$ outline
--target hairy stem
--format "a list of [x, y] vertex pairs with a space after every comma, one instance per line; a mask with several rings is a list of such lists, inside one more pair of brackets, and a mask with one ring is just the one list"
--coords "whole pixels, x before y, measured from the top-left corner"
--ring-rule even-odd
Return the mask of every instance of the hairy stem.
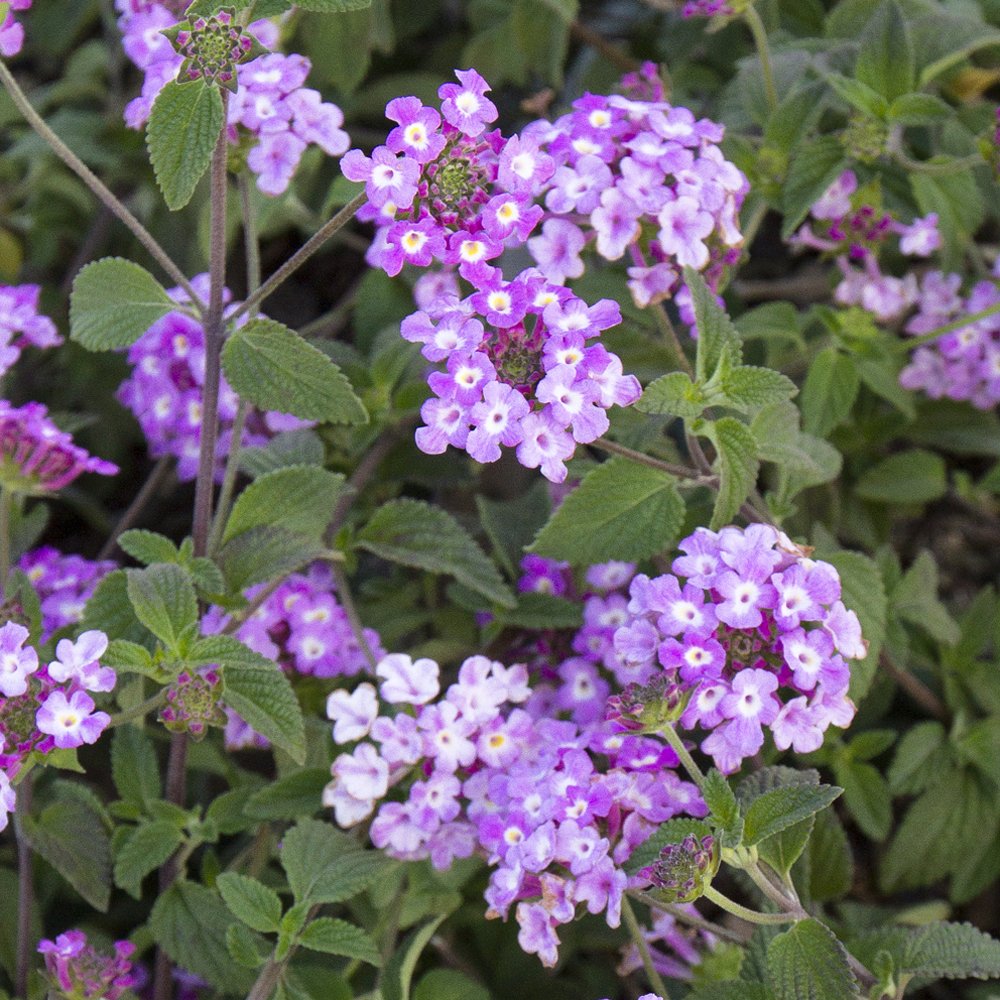
[[630, 895], [650, 907], [670, 914], [677, 920], [690, 926], [710, 933], [721, 939], [737, 944], [746, 944], [748, 937], [739, 934], [729, 928], [709, 920], [690, 910], [678, 904], [666, 903], [658, 899], [652, 893], [639, 890], [629, 890]]
[[333, 562], [332, 569], [338, 598], [346, 613], [355, 638], [366, 657], [373, 671], [377, 665], [377, 660], [364, 633], [364, 628], [352, 596], [347, 578], [342, 566]]
[[1000, 303], [996, 303], [979, 311], [956, 319], [928, 333], [899, 340], [894, 346], [894, 350], [901, 353], [933, 342], [945, 335], [1000, 313]]
[[203, 312], [205, 307], [184, 274], [148, 230], [58, 136], [45, 122], [34, 108], [6, 65], [0, 60], [0, 79], [15, 105], [28, 123], [62, 161], [75, 173], [94, 194], [133, 234], [150, 255], [174, 282], [182, 288], [199, 312]]
[[654, 964], [648, 942], [643, 934], [631, 903], [627, 896], [622, 897], [622, 915], [630, 935], [638, 950], [650, 985], [656, 994], [665, 999], [669, 996], [664, 983]]
[[14, 818], [18, 867], [18, 907], [15, 973], [15, 993], [18, 997], [27, 998], [32, 951], [31, 930], [31, 919], [33, 907], [33, 876], [32, 851], [23, 827], [23, 821], [30, 813], [32, 807], [33, 775], [28, 773], [17, 789], [17, 807]]
[[114, 553], [120, 536], [135, 524], [148, 504], [158, 493], [173, 463], [173, 456], [166, 455], [160, 458], [150, 473], [143, 485], [117, 523], [98, 555], [99, 560], [109, 559]]
[[777, 925], [795, 923], [801, 918], [792, 914], [784, 912], [774, 913], [766, 913], [750, 909], [741, 905], [730, 899], [711, 886], [705, 888], [704, 897], [714, 903], [722, 909], [753, 924], [770, 925]]
[[766, 28], [758, 12], [753, 4], [749, 4], [743, 12], [744, 18], [751, 32], [761, 65], [765, 91], [769, 108], [772, 113], [777, 109], [779, 103]]
[[108, 728], [114, 728], [128, 723], [145, 716], [166, 703], [166, 688], [161, 688], [158, 693], [131, 708], [123, 710], [111, 716]]
[[694, 369], [682, 346], [675, 328], [672, 323], [666, 310], [662, 303], [656, 302], [649, 307], [652, 312], [657, 325], [661, 333], [676, 355], [679, 363], [689, 377], [694, 378]]
[[660, 731], [679, 759], [693, 781], [697, 784], [699, 788], [704, 788], [705, 776], [684, 745], [682, 739], [672, 725], [668, 724]]
[[599, 438], [592, 442], [591, 446], [609, 453], [625, 457], [636, 462], [683, 479], [691, 480], [703, 485], [717, 485], [718, 478], [713, 475], [706, 475], [697, 469], [691, 467], [663, 461], [604, 438]]
[[250, 314], [309, 259], [335, 234], [346, 225], [366, 202], [368, 196], [362, 191], [335, 215], [291, 257], [252, 294], [247, 299], [234, 313], [232, 318], [236, 319], [245, 314]]
[[216, 553], [222, 540], [224, 528], [229, 514], [238, 473], [243, 433], [250, 406], [245, 400], [240, 399], [233, 422], [232, 437], [226, 463], [224, 474], [208, 544], [208, 553], [211, 557]]

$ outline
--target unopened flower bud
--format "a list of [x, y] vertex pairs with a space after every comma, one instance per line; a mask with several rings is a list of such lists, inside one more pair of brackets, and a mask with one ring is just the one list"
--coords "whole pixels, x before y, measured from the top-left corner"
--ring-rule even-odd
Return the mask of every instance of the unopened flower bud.
[[669, 902], [689, 903], [702, 895], [718, 868], [718, 857], [715, 847], [715, 838], [709, 835], [699, 838], [693, 833], [687, 835], [680, 844], [669, 844], [662, 848], [659, 858], [653, 865], [641, 870], [639, 874], [648, 879]]

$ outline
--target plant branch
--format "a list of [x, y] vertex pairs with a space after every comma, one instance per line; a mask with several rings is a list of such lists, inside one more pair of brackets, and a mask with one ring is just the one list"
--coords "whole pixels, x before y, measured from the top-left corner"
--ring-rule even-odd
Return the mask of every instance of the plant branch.
[[769, 925], [782, 925], [796, 922], [801, 918], [786, 912], [773, 913], [767, 913], [750, 909], [739, 904], [725, 896], [711, 886], [707, 886], [703, 896], [722, 909], [752, 924]]
[[135, 706], [124, 710], [111, 716], [108, 728], [114, 728], [131, 722], [144, 716], [165, 704], [167, 689], [162, 687], [159, 692]]
[[879, 661], [881, 667], [911, 698], [928, 712], [931, 716], [947, 725], [951, 723], [951, 714], [944, 702], [926, 685], [914, 674], [898, 666], [886, 650], [882, 650]]
[[15, 105], [28, 123], [62, 161], [75, 173], [94, 194], [133, 234], [150, 255], [174, 282], [182, 288], [200, 313], [206, 308], [184, 274], [152, 235], [142, 224], [45, 122], [34, 108], [5, 63], [0, 60], [0, 79]]
[[604, 438], [599, 438], [591, 443], [591, 447], [624, 457], [636, 462], [680, 478], [693, 481], [699, 485], [717, 485], [719, 477], [704, 474], [698, 470], [691, 467], [659, 460], [640, 452]]
[[108, 559], [114, 554], [119, 537], [134, 525], [147, 505], [158, 492], [172, 465], [173, 457], [168, 455], [160, 458], [150, 473], [145, 482], [117, 523], [98, 555], [98, 560]]
[[11, 517], [14, 497], [12, 491], [5, 487], [0, 487], [0, 601], [6, 596], [6, 589], [11, 567]]
[[777, 109], [779, 103], [766, 28], [755, 6], [751, 2], [742, 13], [751, 32], [761, 65], [765, 91], [769, 108], [772, 113]]
[[627, 896], [623, 896], [621, 908], [624, 921], [631, 937], [638, 951], [650, 985], [656, 994], [664, 998], [669, 996], [664, 983], [654, 964], [648, 941], [646, 940], [631, 903]]
[[672, 323], [666, 310], [662, 303], [658, 302], [650, 306], [655, 321], [661, 333], [676, 355], [679, 363], [689, 377], [694, 378], [694, 369], [682, 346], [675, 328]]
[[18, 910], [16, 940], [15, 979], [14, 984], [16, 996], [27, 998], [32, 951], [31, 930], [31, 917], [34, 904], [32, 850], [23, 826], [23, 821], [30, 813], [32, 807], [33, 775], [28, 773], [17, 790], [17, 806], [14, 818], [18, 867]]
[[363, 191], [350, 201], [319, 230], [291, 257], [236, 309], [232, 317], [234, 320], [245, 314], [250, 314], [326, 243], [332, 236], [346, 225], [366, 202], [367, 196]]
[[899, 340], [894, 346], [894, 350], [901, 353], [933, 342], [945, 335], [996, 315], [1000, 312], [1000, 301], [975, 313], [972, 313], [954, 320], [928, 333]]
[[578, 21], [572, 21], [570, 25], [570, 35], [578, 41], [592, 48], [618, 69], [626, 73], [637, 72], [641, 67], [640, 63], [631, 58], [627, 53], [607, 40], [597, 31]]
[[652, 893], [640, 890], [629, 890], [629, 895], [651, 907], [670, 914], [679, 921], [733, 943], [742, 945], [747, 943], [747, 937], [703, 917], [695, 911], [690, 911], [678, 904], [666, 903], [656, 898]]
[[331, 564], [338, 598], [347, 615], [354, 636], [374, 672], [378, 662], [364, 632], [364, 627], [359, 615], [351, 593], [348, 580], [342, 566], [336, 562]]
[[700, 789], [704, 787], [705, 777], [703, 773], [691, 756], [678, 733], [671, 724], [666, 724], [660, 732], [674, 751], [691, 778]]

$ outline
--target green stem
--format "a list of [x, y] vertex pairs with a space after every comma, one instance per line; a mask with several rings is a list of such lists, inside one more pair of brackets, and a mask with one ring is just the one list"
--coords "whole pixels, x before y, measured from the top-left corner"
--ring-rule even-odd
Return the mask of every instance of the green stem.
[[948, 176], [967, 171], [977, 166], [982, 166], [986, 163], [980, 155], [968, 156], [960, 159], [943, 162], [937, 162], [921, 161], [913, 159], [900, 148], [895, 148], [893, 152], [894, 157], [899, 165], [912, 172], [921, 173], [931, 176]]
[[23, 821], [31, 812], [34, 775], [28, 773], [17, 789], [17, 806], [14, 817], [14, 827], [17, 849], [18, 871], [18, 912], [16, 937], [15, 976], [14, 984], [16, 996], [27, 998], [32, 953], [31, 918], [34, 904], [32, 850], [23, 826]]
[[233, 422], [231, 442], [221, 487], [207, 549], [209, 556], [213, 556], [217, 551], [222, 539], [224, 527], [228, 518], [235, 488], [236, 479], [238, 474], [242, 440], [246, 420], [251, 405], [241, 398]]
[[977, 312], [954, 320], [936, 329], [925, 334], [900, 340], [894, 344], [893, 350], [900, 353], [907, 352], [914, 348], [934, 342], [941, 337], [982, 320], [1000, 314], [1000, 301]]
[[152, 235], [142, 224], [45, 122], [34, 108], [6, 65], [0, 60], [0, 79], [15, 105], [28, 123], [62, 161], [75, 173], [94, 194], [133, 234], [151, 256], [174, 282], [181, 287], [199, 312], [204, 312], [205, 306], [184, 274]]
[[729, 899], [713, 887], [707, 886], [703, 896], [727, 912], [751, 923], [765, 925], [782, 925], [796, 922], [801, 918], [787, 913], [765, 913], [747, 908]]
[[346, 613], [355, 638], [374, 672], [378, 662], [364, 633], [364, 629], [350, 590], [347, 578], [342, 566], [337, 562], [331, 562], [331, 566], [338, 598]]
[[706, 919], [693, 910], [689, 910], [677, 904], [666, 903], [658, 899], [652, 893], [639, 890], [629, 890], [630, 895], [650, 907], [671, 914], [677, 920], [690, 926], [707, 932], [735, 944], [746, 944], [746, 936], [738, 934], [731, 929]]
[[345, 226], [365, 203], [367, 199], [366, 193], [362, 192], [349, 202], [272, 275], [234, 312], [231, 318], [234, 320], [245, 314], [250, 314], [311, 257], [337, 232]]
[[672, 725], [668, 724], [660, 731], [668, 743], [675, 752], [691, 778], [701, 790], [704, 786], [705, 776], [693, 759], [683, 743], [681, 738]]
[[661, 333], [676, 355], [679, 363], [689, 377], [694, 378], [694, 370], [680, 342], [679, 338], [666, 310], [662, 303], [657, 302], [650, 306], [655, 321]]
[[9, 489], [0, 486], [0, 601], [6, 597], [6, 589], [11, 566], [11, 518], [14, 495]]
[[779, 103], [766, 28], [758, 12], [751, 2], [742, 13], [751, 32], [761, 65], [765, 91], [770, 111], [773, 113], [777, 108]]
[[667, 462], [657, 459], [640, 452], [604, 438], [600, 438], [591, 442], [591, 446], [609, 453], [625, 457], [631, 460], [677, 477], [694, 481], [700, 485], [717, 485], [718, 479], [714, 475], [705, 476], [698, 470], [691, 467]]
[[166, 701], [167, 688], [162, 688], [158, 693], [131, 708], [123, 710], [111, 716], [109, 728], [114, 728], [126, 724], [143, 717], [162, 706]]
[[656, 994], [663, 998], [667, 998], [669, 996], [664, 983], [654, 964], [648, 942], [643, 934], [630, 901], [627, 896], [623, 896], [621, 908], [625, 924], [638, 950], [650, 985]]

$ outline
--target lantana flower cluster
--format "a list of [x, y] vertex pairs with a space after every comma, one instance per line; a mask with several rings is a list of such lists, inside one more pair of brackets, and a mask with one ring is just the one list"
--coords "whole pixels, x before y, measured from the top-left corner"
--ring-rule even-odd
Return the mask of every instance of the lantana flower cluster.
[[864, 189], [859, 189], [857, 175], [848, 169], [837, 178], [810, 209], [811, 220], [802, 226], [792, 239], [793, 244], [833, 255], [843, 278], [834, 293], [835, 301], [846, 306], [861, 306], [882, 322], [894, 322], [916, 303], [918, 296], [917, 279], [912, 273], [900, 278], [885, 274], [879, 265], [879, 255], [890, 240], [898, 240], [897, 249], [904, 257], [927, 258], [941, 246], [937, 215], [933, 213], [905, 224], [870, 202]]
[[16, 55], [21, 51], [24, 39], [24, 27], [15, 16], [15, 12], [21, 12], [30, 9], [33, 0], [9, 0], [7, 12], [0, 27], [0, 54], [7, 59]]
[[323, 800], [343, 827], [357, 824], [376, 811], [369, 830], [373, 844], [400, 859], [429, 858], [435, 867], [446, 869], [454, 859], [478, 853], [494, 868], [485, 894], [489, 916], [506, 919], [513, 907], [522, 948], [552, 966], [558, 959], [558, 926], [572, 921], [581, 906], [617, 927], [628, 878], [621, 866], [660, 823], [680, 814], [704, 816], [706, 809], [695, 786], [677, 777], [673, 752], [649, 738], [614, 733], [607, 726], [584, 730], [570, 722], [527, 711], [532, 694], [525, 665], [506, 666], [482, 656], [469, 657], [460, 667], [457, 681], [441, 696], [438, 664], [394, 653], [381, 660], [376, 669], [380, 689], [368, 683], [331, 693], [327, 707], [336, 743], [362, 742], [336, 758]]
[[115, 941], [113, 955], [102, 954], [89, 944], [85, 932], [73, 929], [57, 936], [55, 940], [44, 939], [39, 942], [37, 950], [44, 958], [47, 975], [54, 989], [62, 996], [80, 1000], [116, 1000], [137, 983], [138, 978], [132, 970], [131, 958], [136, 946], [128, 940]]
[[[679, 724], [684, 728], [710, 730], [700, 747], [723, 773], [731, 773], [764, 745], [764, 726], [769, 729], [778, 748], [810, 753], [821, 745], [828, 726], [847, 727], [856, 710], [848, 695], [850, 676], [847, 660], [865, 657], [867, 650], [856, 615], [842, 604], [839, 574], [831, 564], [809, 558], [806, 552], [766, 524], [746, 528], [728, 527], [717, 533], [701, 527], [678, 545], [683, 554], [672, 562], [673, 573], [651, 579], [641, 574], [631, 582], [630, 621], [615, 632], [615, 649], [643, 674], [636, 684], [667, 683], [686, 703]], [[627, 690], [611, 713], [625, 729], [642, 727], [633, 717], [644, 699], [641, 689]]]
[[[930, 397], [968, 401], [982, 410], [993, 409], [1000, 401], [1000, 313], [958, 329], [914, 351], [909, 364], [900, 372], [900, 382], [905, 388], [922, 390]], [[926, 334], [962, 318], [1000, 304], [1000, 259], [993, 267], [993, 278], [977, 282], [967, 294], [962, 294], [962, 276], [936, 270], [927, 272], [920, 277], [915, 311], [905, 324], [905, 332], [912, 335]]]
[[[298, 674], [324, 679], [350, 677], [370, 669], [370, 664], [354, 633], [346, 612], [336, 599], [334, 582], [329, 567], [316, 563], [307, 572], [290, 575], [234, 632], [234, 636], [250, 648]], [[230, 750], [250, 746], [267, 746], [267, 742], [231, 710], [227, 708], [226, 745]], [[201, 625], [206, 635], [219, 632], [229, 623], [229, 617], [220, 608], [210, 608]], [[378, 633], [372, 629], [364, 629], [363, 634], [373, 656], [377, 659], [386, 656]], [[248, 589], [245, 596], [253, 603], [263, 586]]]
[[105, 475], [115, 475], [119, 470], [114, 463], [92, 456], [84, 449], [74, 443], [71, 435], [59, 429], [48, 416], [47, 408], [42, 403], [30, 402], [18, 408], [6, 400], [0, 400], [0, 486], [13, 492], [28, 495], [51, 493], [62, 489], [84, 473], [90, 472]]
[[0, 286], [0, 375], [5, 374], [17, 362], [23, 349], [28, 345], [48, 349], [64, 342], [52, 320], [39, 312], [40, 286], [28, 284], [17, 286]]
[[29, 630], [17, 622], [8, 622], [0, 628], [0, 787], [0, 830], [8, 824], [8, 813], [13, 812], [15, 797], [12, 784], [29, 754], [44, 754], [56, 749], [71, 749], [96, 742], [110, 722], [109, 714], [97, 710], [91, 694], [109, 692], [114, 688], [117, 678], [114, 670], [101, 664], [100, 659], [108, 647], [108, 637], [101, 631], [84, 631], [75, 642], [65, 638], [56, 645], [55, 659], [46, 666], [41, 665], [36, 650], [27, 643]]
[[[303, 55], [272, 52], [235, 67], [238, 87], [228, 103], [227, 117], [230, 143], [246, 145], [248, 168], [257, 175], [257, 187], [266, 194], [277, 195], [286, 190], [308, 145], [317, 145], [330, 156], [341, 156], [351, 143], [343, 128], [343, 113], [337, 105], [323, 101], [319, 92], [304, 86], [312, 64]], [[187, 4], [161, 0], [116, 0], [125, 52], [134, 64], [146, 74], [141, 96], [128, 103], [124, 114], [127, 125], [140, 129], [150, 115], [153, 104], [163, 86], [176, 78], [185, 60], [162, 32], [177, 24]], [[249, 25], [250, 34], [267, 49], [278, 46], [280, 30], [273, 21], [264, 18]]]
[[41, 628], [41, 641], [46, 642], [57, 631], [80, 622], [87, 602], [103, 577], [116, 568], [118, 564], [109, 560], [90, 560], [78, 555], [65, 555], [49, 545], [24, 553], [18, 565], [34, 586], [39, 598], [42, 619]]
[[[132, 411], [139, 423], [153, 457], [172, 455], [177, 458], [176, 474], [181, 481], [193, 480], [197, 476], [202, 424], [202, 402], [205, 374], [205, 335], [203, 325], [185, 312], [178, 311], [167, 314], [155, 323], [128, 349], [128, 360], [133, 366], [131, 375], [123, 381], [118, 391], [118, 399]], [[275, 433], [312, 425], [288, 414], [251, 412], [244, 426], [241, 446], [245, 448], [264, 445]], [[219, 391], [216, 479], [221, 480], [230, 447], [239, 398], [222, 376]], [[202, 274], [192, 280], [196, 293], [208, 297], [208, 275]], [[167, 292], [180, 305], [189, 301], [181, 288], [173, 288]], [[227, 289], [224, 296], [228, 312], [238, 307]]]

